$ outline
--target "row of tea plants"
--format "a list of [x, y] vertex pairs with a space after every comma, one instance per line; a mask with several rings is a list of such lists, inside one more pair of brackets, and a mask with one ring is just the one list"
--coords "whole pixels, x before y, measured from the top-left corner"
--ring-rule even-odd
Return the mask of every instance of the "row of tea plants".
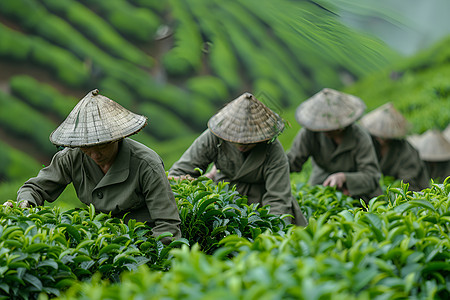
[[57, 208], [39, 207], [24, 209], [2, 207], [0, 212], [0, 294], [4, 298], [45, 299], [57, 296], [61, 299], [210, 299], [391, 299], [447, 299], [450, 295], [450, 242], [449, 238], [450, 214], [450, 180], [419, 192], [411, 192], [404, 183], [397, 187], [387, 187], [385, 194], [371, 200], [368, 205], [346, 196], [330, 187], [300, 185], [294, 186], [295, 194], [310, 224], [305, 228], [286, 225], [284, 216], [278, 217], [271, 215], [268, 208], [245, 204], [247, 200], [226, 184], [215, 184], [203, 177], [194, 181], [171, 181], [179, 208], [183, 238], [166, 245], [150, 235], [151, 228], [141, 223], [123, 221], [95, 211], [93, 207], [60, 212]]
[[151, 236], [151, 228], [144, 224], [133, 220], [127, 223], [103, 213], [96, 212], [92, 205], [85, 209], [73, 209], [63, 212], [57, 207], [35, 207], [24, 209], [1, 206], [0, 211], [0, 294], [4, 299], [15, 298], [25, 299], [36, 298], [41, 292], [51, 297], [59, 295], [61, 290], [71, 285], [76, 281], [90, 280], [95, 273], [101, 274], [101, 278], [116, 282], [120, 281], [119, 276], [123, 271], [132, 271], [145, 264], [152, 270], [166, 271], [170, 269], [171, 257], [170, 250], [182, 244], [189, 245], [198, 244], [204, 253], [211, 253], [218, 248], [219, 242], [226, 236], [234, 234], [252, 241], [263, 231], [280, 232], [288, 229], [283, 219], [270, 214], [268, 209], [246, 204], [246, 198], [242, 198], [234, 189], [225, 184], [214, 185], [211, 181], [197, 180], [193, 182], [184, 182], [172, 183], [178, 201], [182, 224], [181, 228], [183, 237], [166, 246], [161, 241], [167, 234], [155, 238]]

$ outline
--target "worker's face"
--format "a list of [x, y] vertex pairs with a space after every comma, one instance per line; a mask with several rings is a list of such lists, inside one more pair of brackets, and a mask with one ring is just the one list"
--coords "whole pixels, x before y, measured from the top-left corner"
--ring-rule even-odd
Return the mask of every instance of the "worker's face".
[[341, 129], [336, 129], [338, 130], [325, 131], [324, 134], [326, 136], [329, 138], [338, 138], [342, 136], [343, 136], [343, 131], [345, 130]]
[[246, 152], [250, 150], [256, 146], [256, 144], [245, 144], [235, 143], [231, 143], [241, 152]]
[[388, 145], [389, 140], [388, 139], [380, 138], [381, 137], [376, 137], [376, 139], [380, 145], [381, 146], [383, 147], [384, 146]]
[[88, 147], [82, 147], [80, 148], [82, 152], [91, 158], [95, 162], [99, 165], [111, 164], [114, 160], [117, 154], [118, 150], [118, 142], [113, 142], [115, 143], [110, 143], [96, 146]]

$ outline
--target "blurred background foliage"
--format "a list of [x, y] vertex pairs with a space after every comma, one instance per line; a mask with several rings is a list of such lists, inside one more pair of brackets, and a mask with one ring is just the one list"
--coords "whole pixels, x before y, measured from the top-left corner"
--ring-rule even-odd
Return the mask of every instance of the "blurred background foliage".
[[293, 113], [299, 103], [325, 87], [343, 90], [360, 96], [371, 110], [388, 101], [394, 102], [413, 124], [413, 132], [420, 133], [431, 127], [444, 128], [449, 122], [450, 68], [450, 40], [445, 38], [450, 31], [447, 17], [437, 17], [450, 8], [445, 0], [358, 1], [342, 0], [231, 0], [227, 1], [211, 0], [0, 0], [0, 193], [3, 199], [14, 199], [17, 188], [28, 178], [36, 175], [41, 166], [49, 164], [56, 149], [47, 138], [82, 97], [94, 88], [132, 111], [146, 115], [150, 124], [133, 138], [151, 147], [161, 155], [168, 169], [205, 127], [207, 120], [226, 103], [247, 91], [283, 116], [290, 125], [280, 137], [285, 148], [289, 147], [298, 129]]

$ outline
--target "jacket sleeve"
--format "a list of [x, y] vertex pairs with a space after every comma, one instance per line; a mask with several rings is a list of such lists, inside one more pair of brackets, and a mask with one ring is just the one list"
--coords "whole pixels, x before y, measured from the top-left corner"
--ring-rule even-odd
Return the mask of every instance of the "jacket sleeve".
[[346, 185], [351, 195], [366, 195], [371, 194], [377, 190], [381, 191], [379, 184], [381, 177], [381, 172], [375, 150], [373, 146], [371, 138], [368, 134], [361, 133], [359, 137], [359, 142], [357, 148], [353, 150], [355, 154], [354, 158], [357, 170], [354, 172], [343, 172], [346, 176]]
[[276, 144], [271, 146], [264, 167], [264, 179], [266, 191], [262, 198], [262, 205], [270, 205], [271, 209], [270, 208], [271, 213], [278, 215], [287, 214], [292, 214], [292, 200], [291, 185], [289, 171], [289, 164], [285, 153], [280, 143], [276, 140]]
[[141, 176], [142, 182], [142, 189], [145, 199], [147, 208], [151, 218], [156, 223], [152, 230], [155, 237], [165, 232], [169, 232], [172, 233], [174, 238], [181, 238], [181, 232], [179, 226], [181, 222], [176, 202], [168, 180], [165, 173], [162, 162], [159, 164], [150, 164], [145, 170]]
[[68, 184], [72, 182], [71, 173], [69, 149], [65, 149], [56, 153], [52, 159], [50, 165], [40, 170], [37, 176], [26, 181], [23, 186], [19, 188], [17, 195], [17, 201], [26, 200], [35, 205], [42, 206], [45, 200], [51, 202], [55, 201], [64, 190]]
[[188, 174], [195, 177], [199, 176], [200, 173], [194, 169], [199, 168], [204, 172], [206, 171], [210, 163], [214, 161], [217, 156], [217, 147], [220, 142], [221, 141], [208, 130], [204, 131], [184, 153], [178, 161], [173, 164], [169, 171], [169, 176], [177, 176], [184, 175]]
[[309, 144], [308, 133], [306, 129], [302, 128], [297, 134], [294, 140], [290, 149], [287, 154], [289, 167], [289, 172], [299, 172], [302, 170], [303, 164], [307, 161], [311, 154], [309, 148], [310, 150]]

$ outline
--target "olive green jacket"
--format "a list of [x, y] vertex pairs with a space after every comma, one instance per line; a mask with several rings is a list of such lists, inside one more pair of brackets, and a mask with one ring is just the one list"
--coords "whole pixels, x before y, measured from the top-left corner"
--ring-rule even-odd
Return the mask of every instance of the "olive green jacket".
[[30, 179], [19, 189], [17, 200], [27, 200], [36, 205], [43, 205], [45, 200], [51, 202], [55, 201], [68, 184], [72, 183], [80, 200], [86, 205], [93, 204], [96, 210], [106, 213], [111, 212], [112, 216], [121, 217], [128, 212], [127, 219], [135, 219], [142, 222], [146, 221], [153, 229], [153, 235], [157, 236], [164, 232], [170, 232], [178, 239], [181, 235], [179, 227], [180, 219], [174, 196], [164, 170], [163, 162], [153, 150], [131, 139], [127, 138], [119, 143], [119, 151], [113, 164], [105, 175], [98, 165], [78, 148], [66, 148], [55, 154], [50, 165], [42, 169], [36, 177]]
[[236, 185], [237, 192], [248, 197], [248, 203], [258, 203], [262, 206], [270, 205], [270, 212], [277, 215], [288, 214], [295, 216], [294, 223], [298, 225], [306, 226], [307, 222], [300, 210], [298, 202], [292, 197], [288, 161], [280, 142], [276, 140], [272, 143], [263, 142], [259, 143], [245, 154], [236, 149], [232, 144], [217, 137], [207, 129], [193, 143], [169, 171], [169, 175], [176, 176], [188, 174], [195, 177], [200, 175], [195, 168], [205, 171], [210, 163], [214, 163], [218, 171], [215, 180], [228, 182], [232, 185]]
[[338, 146], [322, 132], [314, 132], [304, 128], [299, 131], [287, 155], [289, 160], [290, 172], [300, 172], [304, 163], [311, 157], [312, 159], [312, 172], [309, 180], [309, 184], [314, 185], [321, 185], [329, 175], [339, 172], [343, 172], [346, 177], [346, 187], [352, 197], [360, 197], [367, 201], [371, 198], [382, 194], [379, 183], [381, 176], [380, 168], [370, 134], [357, 124], [352, 124], [345, 129], [342, 143]]
[[430, 175], [434, 182], [441, 183], [449, 176], [450, 176], [450, 160], [446, 160], [448, 161], [425, 161], [425, 164]]
[[389, 141], [389, 149], [385, 155], [381, 156], [379, 143], [374, 138], [373, 141], [381, 169], [383, 175], [393, 177], [396, 179], [409, 183], [410, 190], [418, 191], [428, 187], [430, 182], [430, 177], [424, 162], [421, 159], [417, 150], [405, 139], [393, 139]]

